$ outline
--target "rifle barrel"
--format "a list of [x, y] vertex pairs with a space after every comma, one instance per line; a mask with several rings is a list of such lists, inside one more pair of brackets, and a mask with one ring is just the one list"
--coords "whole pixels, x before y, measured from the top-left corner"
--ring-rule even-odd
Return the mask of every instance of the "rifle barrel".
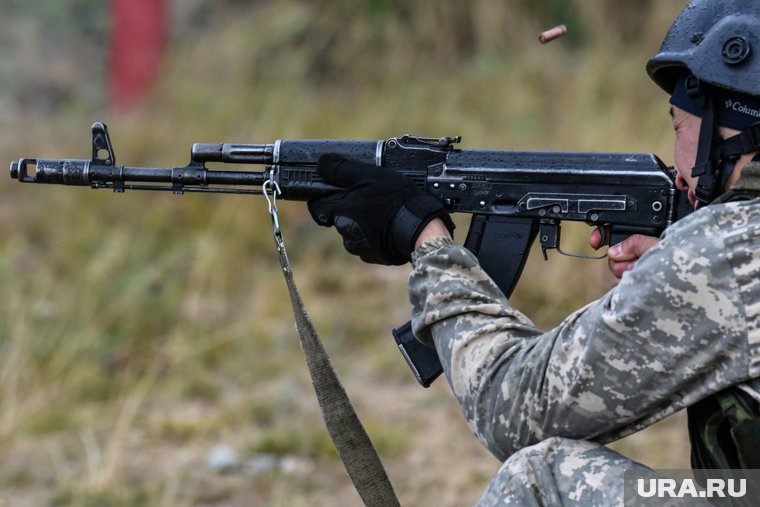
[[219, 185], [262, 186], [268, 177], [267, 173], [260, 171], [233, 171], [209, 170], [199, 164], [191, 165], [181, 168], [163, 168], [116, 166], [93, 164], [90, 160], [56, 159], [21, 159], [10, 164], [10, 176], [24, 182], [87, 186], [99, 186], [105, 183], [114, 183], [118, 185], [132, 182], [173, 184], [177, 187]]

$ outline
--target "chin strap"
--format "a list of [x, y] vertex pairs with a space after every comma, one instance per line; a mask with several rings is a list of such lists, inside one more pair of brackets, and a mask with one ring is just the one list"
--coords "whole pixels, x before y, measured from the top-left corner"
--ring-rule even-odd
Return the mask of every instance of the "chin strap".
[[697, 155], [694, 168], [692, 170], [692, 177], [698, 178], [698, 184], [694, 192], [699, 206], [706, 205], [717, 197], [721, 192], [721, 188], [715, 181], [721, 181], [722, 164], [718, 156], [717, 146], [721, 139], [719, 134], [714, 101], [711, 95], [705, 92], [704, 86], [694, 75], [686, 79], [686, 91], [689, 97], [699, 105], [702, 111], [702, 121], [700, 130]]
[[760, 150], [760, 122], [754, 124], [734, 136], [724, 140], [719, 133], [716, 107], [712, 95], [705, 92], [705, 86], [696, 77], [692, 76], [686, 79], [686, 89], [688, 96], [699, 105], [702, 111], [702, 122], [700, 130], [697, 156], [691, 176], [699, 179], [694, 193], [699, 206], [707, 205], [723, 193], [726, 184], [735, 167], [736, 162], [741, 155]]
[[760, 157], [760, 122], [757, 122], [735, 136], [722, 141], [719, 146], [719, 157], [723, 159], [736, 161], [743, 154], [754, 152], [759, 152], [752, 160], [757, 161]]

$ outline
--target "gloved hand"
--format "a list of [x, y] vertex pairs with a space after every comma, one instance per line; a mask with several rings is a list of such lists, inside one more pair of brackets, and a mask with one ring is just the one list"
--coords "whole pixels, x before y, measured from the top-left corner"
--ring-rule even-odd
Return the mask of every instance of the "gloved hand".
[[344, 246], [349, 253], [359, 256], [364, 262], [388, 265], [402, 265], [409, 261], [417, 238], [426, 224], [435, 218], [441, 218], [450, 232], [454, 231], [454, 225], [440, 200], [419, 188], [412, 180], [395, 171], [360, 162], [349, 160], [334, 154], [325, 154], [318, 160], [317, 171], [327, 182], [346, 189], [335, 194], [309, 202], [308, 207], [313, 219], [321, 226], [335, 226], [343, 238]]

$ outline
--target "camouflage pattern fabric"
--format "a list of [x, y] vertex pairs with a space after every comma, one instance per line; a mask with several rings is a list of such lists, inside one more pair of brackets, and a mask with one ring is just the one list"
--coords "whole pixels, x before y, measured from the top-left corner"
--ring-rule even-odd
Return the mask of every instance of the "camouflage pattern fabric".
[[[659, 475], [647, 468], [599, 444], [585, 440], [576, 440], [553, 437], [514, 453], [504, 464], [496, 477], [489, 485], [479, 501], [478, 506], [519, 506], [523, 507], [548, 506], [624, 506], [623, 473], [630, 469], [637, 477], [657, 479]], [[644, 507], [653, 505], [671, 507], [699, 506], [708, 507], [713, 505], [704, 500], [689, 498], [655, 498], [627, 498], [626, 506]]]
[[[668, 229], [662, 240], [647, 252], [612, 291], [573, 314], [552, 331], [542, 332], [525, 316], [514, 309], [469, 251], [451, 240], [439, 238], [421, 244], [413, 255], [409, 289], [413, 310], [412, 326], [418, 339], [435, 345], [452, 389], [474, 434], [501, 462], [528, 447], [553, 437], [607, 443], [639, 430], [711, 394], [758, 377], [760, 367], [760, 199], [711, 206], [700, 209]], [[513, 474], [501, 469], [484, 496], [483, 505], [511, 505], [496, 500]], [[590, 483], [582, 466], [574, 474], [578, 483]], [[581, 502], [556, 504], [539, 502], [535, 505], [607, 505]], [[540, 482], [538, 490], [553, 490], [562, 485]], [[551, 481], [555, 475], [539, 476]]]

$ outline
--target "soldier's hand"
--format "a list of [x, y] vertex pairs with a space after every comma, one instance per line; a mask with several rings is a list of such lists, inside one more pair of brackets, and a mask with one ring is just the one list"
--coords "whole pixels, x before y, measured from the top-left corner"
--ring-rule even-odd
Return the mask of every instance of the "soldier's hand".
[[[615, 277], [616, 281], [620, 279], [625, 272], [634, 268], [639, 258], [660, 240], [655, 237], [636, 234], [629, 237], [623, 241], [610, 247], [607, 252], [608, 258], [608, 267], [610, 271]], [[589, 243], [591, 247], [596, 249], [602, 246], [602, 236], [597, 228], [592, 233], [589, 239]]]
[[442, 202], [431, 194], [419, 189], [413, 181], [397, 171], [347, 159], [337, 155], [327, 154], [319, 158], [317, 169], [320, 175], [329, 183], [344, 188], [340, 192], [308, 203], [309, 210], [314, 220], [321, 226], [335, 226], [343, 238], [344, 246], [348, 252], [358, 256], [365, 262], [388, 265], [400, 265], [409, 261], [417, 239], [428, 224], [438, 217], [449, 231], [453, 231], [454, 225]]

